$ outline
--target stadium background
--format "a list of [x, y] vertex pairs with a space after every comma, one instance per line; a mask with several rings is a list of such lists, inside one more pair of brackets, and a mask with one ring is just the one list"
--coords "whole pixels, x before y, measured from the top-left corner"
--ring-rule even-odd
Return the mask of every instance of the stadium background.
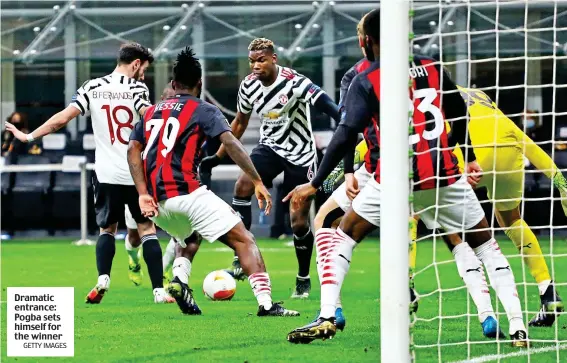
[[[192, 44], [204, 65], [206, 99], [220, 107], [230, 120], [235, 110], [236, 92], [240, 80], [249, 73], [246, 48], [252, 38], [262, 36], [273, 39], [278, 48], [280, 64], [291, 66], [312, 79], [338, 101], [338, 86], [343, 73], [362, 56], [356, 42], [356, 23], [364, 13], [375, 7], [373, 3], [342, 1], [200, 1], [89, 1], [67, 2], [49, 1], [1, 1], [1, 117], [4, 121], [14, 110], [26, 114], [30, 129], [34, 129], [67, 104], [78, 87], [86, 80], [108, 74], [114, 68], [116, 49], [123, 41], [136, 41], [149, 47], [155, 52], [156, 61], [145, 74], [152, 100], [158, 100], [164, 85], [168, 82], [172, 61], [180, 47]], [[413, 28], [415, 33], [414, 52], [444, 60], [459, 85], [482, 87], [513, 120], [522, 126], [525, 112], [530, 109], [537, 126], [526, 131], [550, 152], [560, 167], [567, 167], [567, 154], [561, 141], [567, 140], [565, 90], [561, 85], [567, 83], [565, 63], [567, 17], [564, 13], [567, 5], [550, 1], [539, 1], [527, 7], [524, 1], [469, 1], [471, 7], [453, 6], [461, 2], [416, 1]], [[80, 177], [48, 170], [42, 173], [2, 173], [2, 231], [11, 234], [19, 230], [23, 235], [48, 229], [51, 234], [65, 230], [76, 231], [80, 223], [78, 193]], [[60, 163], [64, 155], [85, 155], [92, 161], [92, 151], [83, 150], [91, 130], [88, 118], [80, 117], [59, 133], [65, 136], [37, 142], [38, 148], [22, 150], [23, 158], [7, 157], [3, 162], [17, 164]], [[286, 232], [284, 207], [266, 219], [255, 209], [253, 231], [260, 236], [277, 236]], [[526, 201], [526, 220], [533, 225], [550, 225], [550, 200]], [[526, 196], [530, 198], [549, 197], [551, 188], [548, 179], [528, 173], [526, 177]], [[213, 189], [226, 199], [230, 200], [236, 172], [225, 168], [227, 176], [214, 175]], [[321, 115], [313, 114], [318, 144], [323, 151], [332, 131], [330, 121]], [[253, 119], [243, 141], [250, 151], [258, 140], [259, 121]], [[96, 233], [92, 209], [89, 205], [89, 232]], [[560, 213], [553, 213], [554, 222], [562, 224]], [[216, 145], [208, 145], [208, 152], [214, 151]], [[554, 18], [554, 5], [559, 8]]]
[[[240, 283], [234, 300], [226, 304], [208, 301], [200, 294], [196, 297], [205, 314], [197, 320], [181, 317], [176, 306], [158, 306], [151, 303], [147, 275], [141, 288], [133, 286], [127, 278], [127, 255], [118, 243], [113, 272], [113, 288], [102, 305], [94, 307], [81, 303], [95, 276], [94, 247], [77, 248], [69, 243], [77, 238], [80, 221], [80, 173], [53, 171], [37, 164], [62, 162], [65, 155], [84, 155], [92, 161], [89, 118], [79, 118], [57, 135], [37, 142], [37, 148], [22, 149], [17, 158], [4, 157], [1, 178], [1, 224], [3, 236], [13, 235], [13, 241], [2, 241], [1, 292], [8, 286], [75, 286], [75, 361], [164, 361], [240, 362], [277, 361], [378, 362], [380, 355], [378, 334], [380, 326], [378, 243], [373, 237], [355, 249], [356, 259], [342, 291], [349, 327], [333, 341], [291, 348], [285, 341], [285, 333], [309, 321], [318, 309], [319, 288], [315, 280], [311, 298], [303, 302], [288, 299], [297, 270], [293, 249], [281, 242], [262, 238], [258, 241], [272, 278], [274, 298], [286, 300], [286, 305], [303, 313], [299, 319], [262, 320], [245, 318], [255, 309], [254, 298], [246, 285]], [[49, 1], [0, 1], [1, 119], [5, 120], [14, 110], [26, 114], [32, 130], [68, 104], [75, 91], [85, 80], [112, 72], [117, 48], [124, 40], [140, 42], [156, 51], [157, 59], [145, 75], [154, 102], [167, 82], [175, 50], [185, 45], [193, 45], [205, 66], [205, 96], [223, 109], [229, 120], [236, 107], [236, 90], [241, 79], [249, 73], [246, 46], [256, 36], [270, 37], [280, 48], [280, 63], [294, 67], [324, 88], [337, 101], [340, 77], [362, 56], [356, 42], [356, 22], [377, 2], [323, 1], [205, 1], [138, 1], [82, 1], [74, 3]], [[441, 1], [414, 1], [414, 51], [443, 60], [459, 85], [482, 87], [514, 121], [523, 126], [524, 112], [530, 109], [538, 127], [525, 130], [549, 152], [561, 168], [567, 168], [566, 71], [567, 3], [560, 1]], [[538, 356], [522, 357], [506, 344], [483, 339], [471, 303], [454, 266], [450, 252], [422, 234], [418, 249], [416, 287], [422, 298], [417, 322], [412, 330], [417, 362], [455, 361], [473, 357], [511, 356], [514, 362], [565, 362], [566, 323], [556, 324], [557, 330], [530, 330]], [[525, 218], [541, 236], [540, 242], [560, 287], [564, 292], [567, 249], [560, 235], [567, 223], [559, 205], [551, 206], [552, 184], [543, 176], [527, 167]], [[228, 266], [233, 253], [218, 244], [203, 244], [194, 264], [190, 285], [198, 291], [207, 272]], [[518, 254], [511, 258], [527, 318], [539, 309], [538, 293]], [[266, 219], [254, 209], [253, 232], [259, 237], [280, 236], [286, 221], [280, 205], [275, 214]], [[230, 164], [214, 171], [213, 190], [230, 201], [237, 172]], [[321, 150], [332, 133], [327, 119], [314, 114]], [[85, 181], [89, 234], [97, 235], [89, 184]], [[258, 139], [258, 120], [253, 119], [243, 141], [251, 150]], [[509, 256], [518, 253], [511, 242], [501, 235], [503, 253]], [[6, 168], [44, 168], [40, 173], [5, 172]], [[45, 238], [47, 231], [56, 234], [56, 238]], [[498, 318], [507, 325], [500, 308]], [[1, 334], [1, 349], [7, 337]], [[3, 352], [1, 361], [11, 361]]]

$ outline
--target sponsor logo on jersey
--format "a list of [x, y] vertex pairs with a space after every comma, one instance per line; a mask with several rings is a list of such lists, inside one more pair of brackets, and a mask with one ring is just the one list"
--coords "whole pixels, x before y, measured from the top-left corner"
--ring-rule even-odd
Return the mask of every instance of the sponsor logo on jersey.
[[280, 113], [277, 111], [270, 111], [264, 114], [264, 116], [265, 119], [275, 120], [279, 118], [280, 117]]
[[312, 84], [308, 91], [308, 92], [312, 94], [316, 92], [318, 89], [319, 91], [319, 87], [317, 85], [313, 84]]

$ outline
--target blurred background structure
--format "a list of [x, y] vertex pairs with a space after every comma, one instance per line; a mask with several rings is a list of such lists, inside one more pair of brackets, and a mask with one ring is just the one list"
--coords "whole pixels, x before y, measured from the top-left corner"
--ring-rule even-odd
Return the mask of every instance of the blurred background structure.
[[[0, 5], [1, 89], [0, 116], [4, 121], [18, 111], [22, 116], [22, 126], [32, 130], [68, 104], [76, 90], [86, 80], [108, 74], [114, 69], [117, 48], [124, 42], [136, 41], [152, 49], [157, 59], [146, 73], [146, 81], [155, 102], [168, 81], [173, 59], [183, 46], [192, 45], [204, 66], [204, 97], [223, 111], [229, 120], [235, 114], [237, 89], [240, 82], [249, 72], [246, 47], [254, 37], [267, 37], [275, 42], [281, 64], [292, 67], [318, 84], [337, 102], [340, 78], [362, 56], [357, 42], [356, 26], [362, 15], [378, 6], [377, 2], [336, 0], [302, 1], [149, 1], [60, 1], [45, 0], [41, 1], [2, 1]], [[414, 53], [431, 56], [443, 61], [459, 85], [481, 87], [497, 102], [500, 108], [549, 151], [561, 167], [567, 167], [563, 141], [567, 139], [567, 95], [565, 86], [567, 82], [567, 1], [523, 1], [443, 0], [439, 1], [414, 1]], [[38, 228], [56, 230], [78, 228], [80, 177], [56, 169], [32, 173], [2, 173], [2, 230], [11, 232]], [[79, 117], [57, 135], [46, 138], [27, 148], [3, 146], [4, 164], [61, 164], [65, 156], [84, 156], [92, 162], [92, 130], [88, 117]], [[318, 145], [323, 152], [332, 131], [331, 121], [320, 115], [312, 114], [314, 127], [318, 131]], [[257, 217], [256, 232], [275, 235], [284, 233], [282, 215], [267, 220]], [[550, 193], [550, 183], [537, 175], [527, 174], [526, 189], [528, 193]], [[230, 200], [236, 174], [231, 171], [230, 178], [217, 177], [214, 190]], [[259, 121], [253, 120], [243, 140], [250, 151], [258, 141]], [[30, 213], [38, 218], [30, 223]], [[535, 121], [526, 125], [528, 119]]]

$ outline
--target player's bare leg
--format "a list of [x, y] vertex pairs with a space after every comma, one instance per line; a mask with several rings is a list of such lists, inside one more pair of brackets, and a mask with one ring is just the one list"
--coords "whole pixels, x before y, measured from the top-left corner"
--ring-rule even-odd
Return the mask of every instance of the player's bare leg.
[[[254, 185], [251, 179], [245, 173], [241, 173], [235, 184], [232, 204], [232, 208], [238, 213], [246, 229], [249, 230], [252, 222], [251, 199], [254, 194]], [[235, 253], [231, 267], [225, 270], [237, 280], [244, 280], [246, 277], [238, 257]]]
[[143, 247], [143, 256], [146, 263], [153, 290], [154, 298], [154, 303], [171, 303], [175, 300], [165, 292], [163, 284], [162, 250], [156, 235], [156, 231], [154, 223], [148, 220], [142, 223], [138, 223], [138, 231], [140, 235], [140, 240]]
[[248, 277], [251, 286], [259, 305], [258, 316], [299, 316], [299, 312], [286, 309], [277, 303], [273, 303], [271, 293], [271, 285], [269, 275], [266, 270], [262, 256], [255, 242], [253, 235], [247, 230], [242, 222], [239, 222], [227, 233], [219, 238], [220, 241], [234, 250], [240, 261], [243, 271]]
[[506, 228], [506, 234], [514, 243], [522, 255], [524, 262], [528, 267], [532, 276], [536, 281], [538, 285], [541, 304], [540, 312], [530, 320], [529, 326], [538, 327], [551, 327], [555, 321], [558, 314], [564, 311], [564, 304], [558, 294], [554, 285], [547, 265], [537, 238], [525, 221], [521, 217], [519, 207], [509, 210], [497, 210], [495, 212], [498, 222], [501, 227]]
[[509, 331], [512, 341], [512, 345], [516, 347], [526, 347], [528, 343], [527, 331], [523, 321], [521, 305], [517, 292], [514, 276], [509, 263], [505, 256], [503, 255], [497, 242], [492, 235], [486, 218], [483, 218], [477, 225], [465, 232], [465, 239], [483, 264], [485, 266], [491, 285], [495, 291], [505, 310], [509, 321]]
[[185, 247], [178, 243], [175, 244], [175, 258], [172, 269], [173, 277], [172, 281], [168, 285], [167, 291], [176, 301], [182, 313], [189, 315], [200, 315], [201, 311], [195, 301], [192, 293], [193, 291], [189, 286], [189, 280], [191, 269], [193, 259], [199, 248], [201, 242], [201, 238], [197, 233], [193, 233], [191, 236], [184, 240]]
[[129, 270], [128, 275], [130, 280], [137, 286], [141, 285], [142, 279], [142, 272], [140, 262], [141, 252], [140, 248], [141, 244], [140, 236], [137, 229], [133, 229], [127, 228], [127, 234], [125, 238], [125, 248], [127, 252], [129, 261]]
[[86, 298], [86, 303], [91, 304], [98, 304], [102, 299], [109, 288], [110, 284], [110, 274], [112, 266], [112, 262], [115, 254], [115, 235], [117, 228], [117, 222], [105, 228], [100, 228], [100, 232], [96, 246], [96, 259], [98, 274], [98, 280], [96, 285], [88, 294]]
[[295, 288], [291, 298], [307, 298], [310, 292], [311, 284], [309, 273], [314, 241], [314, 237], [309, 224], [309, 214], [311, 206], [311, 201], [298, 206], [290, 202], [290, 211], [291, 225], [294, 236], [294, 244], [296, 256], [298, 263], [298, 273], [296, 279]]

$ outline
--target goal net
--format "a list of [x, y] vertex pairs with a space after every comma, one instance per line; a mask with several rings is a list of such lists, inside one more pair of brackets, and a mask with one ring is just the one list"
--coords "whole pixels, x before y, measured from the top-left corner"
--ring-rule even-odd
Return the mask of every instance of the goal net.
[[[417, 362], [489, 362], [493, 361], [536, 362], [567, 362], [567, 316], [556, 315], [561, 306], [555, 293], [567, 300], [567, 219], [561, 203], [565, 194], [561, 173], [566, 173], [567, 161], [567, 1], [521, 1], [441, 0], [437, 1], [412, 1], [410, 15], [410, 48], [413, 55], [432, 57], [443, 66], [454, 83], [465, 89], [460, 93], [470, 109], [467, 119], [454, 122], [469, 122], [468, 132], [473, 149], [483, 170], [481, 183], [476, 192], [486, 216], [490, 232], [498, 243], [512, 270], [521, 306], [521, 316], [529, 338], [529, 347], [512, 347], [509, 317], [502, 301], [497, 297], [498, 273], [485, 273], [495, 319], [505, 335], [497, 339], [484, 337], [482, 323], [490, 314], [480, 314], [462, 277], [467, 269], [460, 270], [445, 240], [455, 243], [464, 238], [465, 216], [456, 238], [439, 230], [427, 230], [421, 222], [417, 242], [417, 261], [413, 274], [415, 288], [420, 297], [418, 312], [411, 317], [411, 350]], [[438, 218], [445, 206], [438, 191], [437, 203], [432, 208]], [[542, 305], [549, 313], [541, 314]], [[414, 204], [413, 211], [420, 212]]]

